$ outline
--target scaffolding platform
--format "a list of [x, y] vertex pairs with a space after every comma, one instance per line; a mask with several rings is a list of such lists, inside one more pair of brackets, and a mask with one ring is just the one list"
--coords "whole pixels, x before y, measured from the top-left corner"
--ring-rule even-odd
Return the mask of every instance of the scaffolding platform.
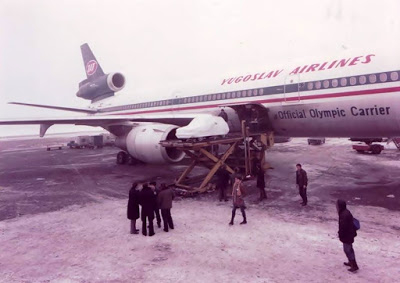
[[[274, 140], [273, 132], [259, 133], [249, 133], [248, 127], [245, 127], [244, 121], [242, 124], [242, 133], [237, 135], [229, 135], [222, 137], [212, 137], [201, 139], [171, 140], [160, 141], [160, 146], [178, 149], [184, 151], [191, 160], [189, 165], [175, 181], [175, 186], [181, 189], [187, 195], [191, 195], [206, 192], [209, 187], [209, 183], [218, 170], [227, 170], [230, 174], [239, 173], [246, 177], [254, 173], [254, 167], [255, 161], [265, 164], [265, 152], [267, 148], [273, 146]], [[210, 169], [206, 175], [189, 177], [189, 175], [196, 166], [200, 166]], [[197, 183], [201, 185], [197, 186], [192, 185]]]

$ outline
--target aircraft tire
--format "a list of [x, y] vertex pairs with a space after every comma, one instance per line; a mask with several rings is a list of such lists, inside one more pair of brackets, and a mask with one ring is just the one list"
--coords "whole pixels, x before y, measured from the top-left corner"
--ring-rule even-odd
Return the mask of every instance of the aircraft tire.
[[123, 152], [125, 151], [121, 151], [117, 154], [117, 158], [116, 160], [117, 164], [125, 164], [127, 161], [127, 153]]
[[127, 164], [130, 165], [134, 165], [138, 164], [138, 160], [131, 156], [132, 155], [127, 154]]

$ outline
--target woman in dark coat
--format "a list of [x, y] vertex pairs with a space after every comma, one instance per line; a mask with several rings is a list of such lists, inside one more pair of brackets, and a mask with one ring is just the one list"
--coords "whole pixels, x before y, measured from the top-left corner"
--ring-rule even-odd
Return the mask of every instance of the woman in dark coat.
[[230, 222], [229, 225], [233, 225], [236, 211], [237, 208], [240, 208], [243, 217], [243, 221], [239, 224], [246, 224], [247, 222], [245, 210], [245, 205], [243, 197], [244, 195], [244, 187], [242, 183], [242, 177], [240, 176], [235, 176], [235, 180], [233, 185], [232, 196], [233, 202], [232, 217]]
[[130, 233], [133, 234], [138, 234], [139, 230], [137, 229], [136, 228], [136, 220], [140, 217], [139, 210], [139, 192], [137, 189], [137, 183], [133, 183], [129, 193], [129, 197], [127, 209], [127, 218], [130, 219], [131, 223]]

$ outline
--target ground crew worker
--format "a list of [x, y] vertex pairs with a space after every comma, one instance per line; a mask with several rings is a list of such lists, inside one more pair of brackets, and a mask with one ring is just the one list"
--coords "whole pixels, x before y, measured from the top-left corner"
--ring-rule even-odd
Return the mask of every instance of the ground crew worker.
[[251, 110], [251, 121], [250, 119], [251, 132], [255, 133], [259, 131], [259, 114], [256, 108], [254, 106]]
[[257, 188], [259, 189], [260, 193], [259, 201], [261, 201], [268, 198], [267, 197], [265, 190], [265, 172], [260, 161], [256, 165], [256, 172], [257, 180], [256, 185], [257, 183]]
[[301, 204], [302, 206], [306, 206], [307, 204], [307, 190], [308, 180], [307, 175], [305, 170], [303, 170], [301, 164], [297, 164], [296, 167], [296, 184], [298, 185], [299, 193], [302, 199], [303, 200]]
[[221, 110], [218, 116], [223, 118], [225, 121], [226, 122], [228, 122], [228, 116], [226, 112], [225, 113], [224, 109], [221, 109]]
[[230, 180], [230, 174], [226, 171], [226, 167], [224, 164], [219, 171], [217, 173], [217, 188], [219, 192], [219, 201], [225, 200], [223, 201], [228, 201], [227, 195], [226, 194], [226, 190], [229, 184]]

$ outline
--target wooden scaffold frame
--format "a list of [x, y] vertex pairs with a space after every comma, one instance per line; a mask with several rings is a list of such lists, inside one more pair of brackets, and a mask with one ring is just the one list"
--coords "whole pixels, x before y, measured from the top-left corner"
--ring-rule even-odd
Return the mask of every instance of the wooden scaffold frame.
[[[261, 162], [264, 162], [265, 149], [273, 145], [273, 132], [249, 134], [248, 128], [243, 121], [242, 126], [242, 135], [237, 136], [214, 138], [210, 138], [203, 140], [171, 140], [161, 141], [160, 144], [165, 147], [172, 147], [184, 151], [188, 157], [192, 159], [189, 165], [175, 181], [175, 186], [182, 189], [186, 190], [187, 194], [200, 193], [205, 192], [212, 177], [223, 167], [223, 170], [227, 170], [231, 174], [235, 173], [234, 168], [240, 166], [243, 172], [246, 176], [252, 174], [252, 162], [257, 155]], [[209, 172], [204, 176], [198, 176], [187, 178], [196, 166], [201, 166], [209, 168]], [[187, 184], [194, 181], [201, 182], [200, 186], [196, 187]], [[225, 146], [229, 147], [221, 154], [217, 153], [221, 146]], [[234, 161], [242, 163], [240, 164], [230, 162], [229, 157]]]

